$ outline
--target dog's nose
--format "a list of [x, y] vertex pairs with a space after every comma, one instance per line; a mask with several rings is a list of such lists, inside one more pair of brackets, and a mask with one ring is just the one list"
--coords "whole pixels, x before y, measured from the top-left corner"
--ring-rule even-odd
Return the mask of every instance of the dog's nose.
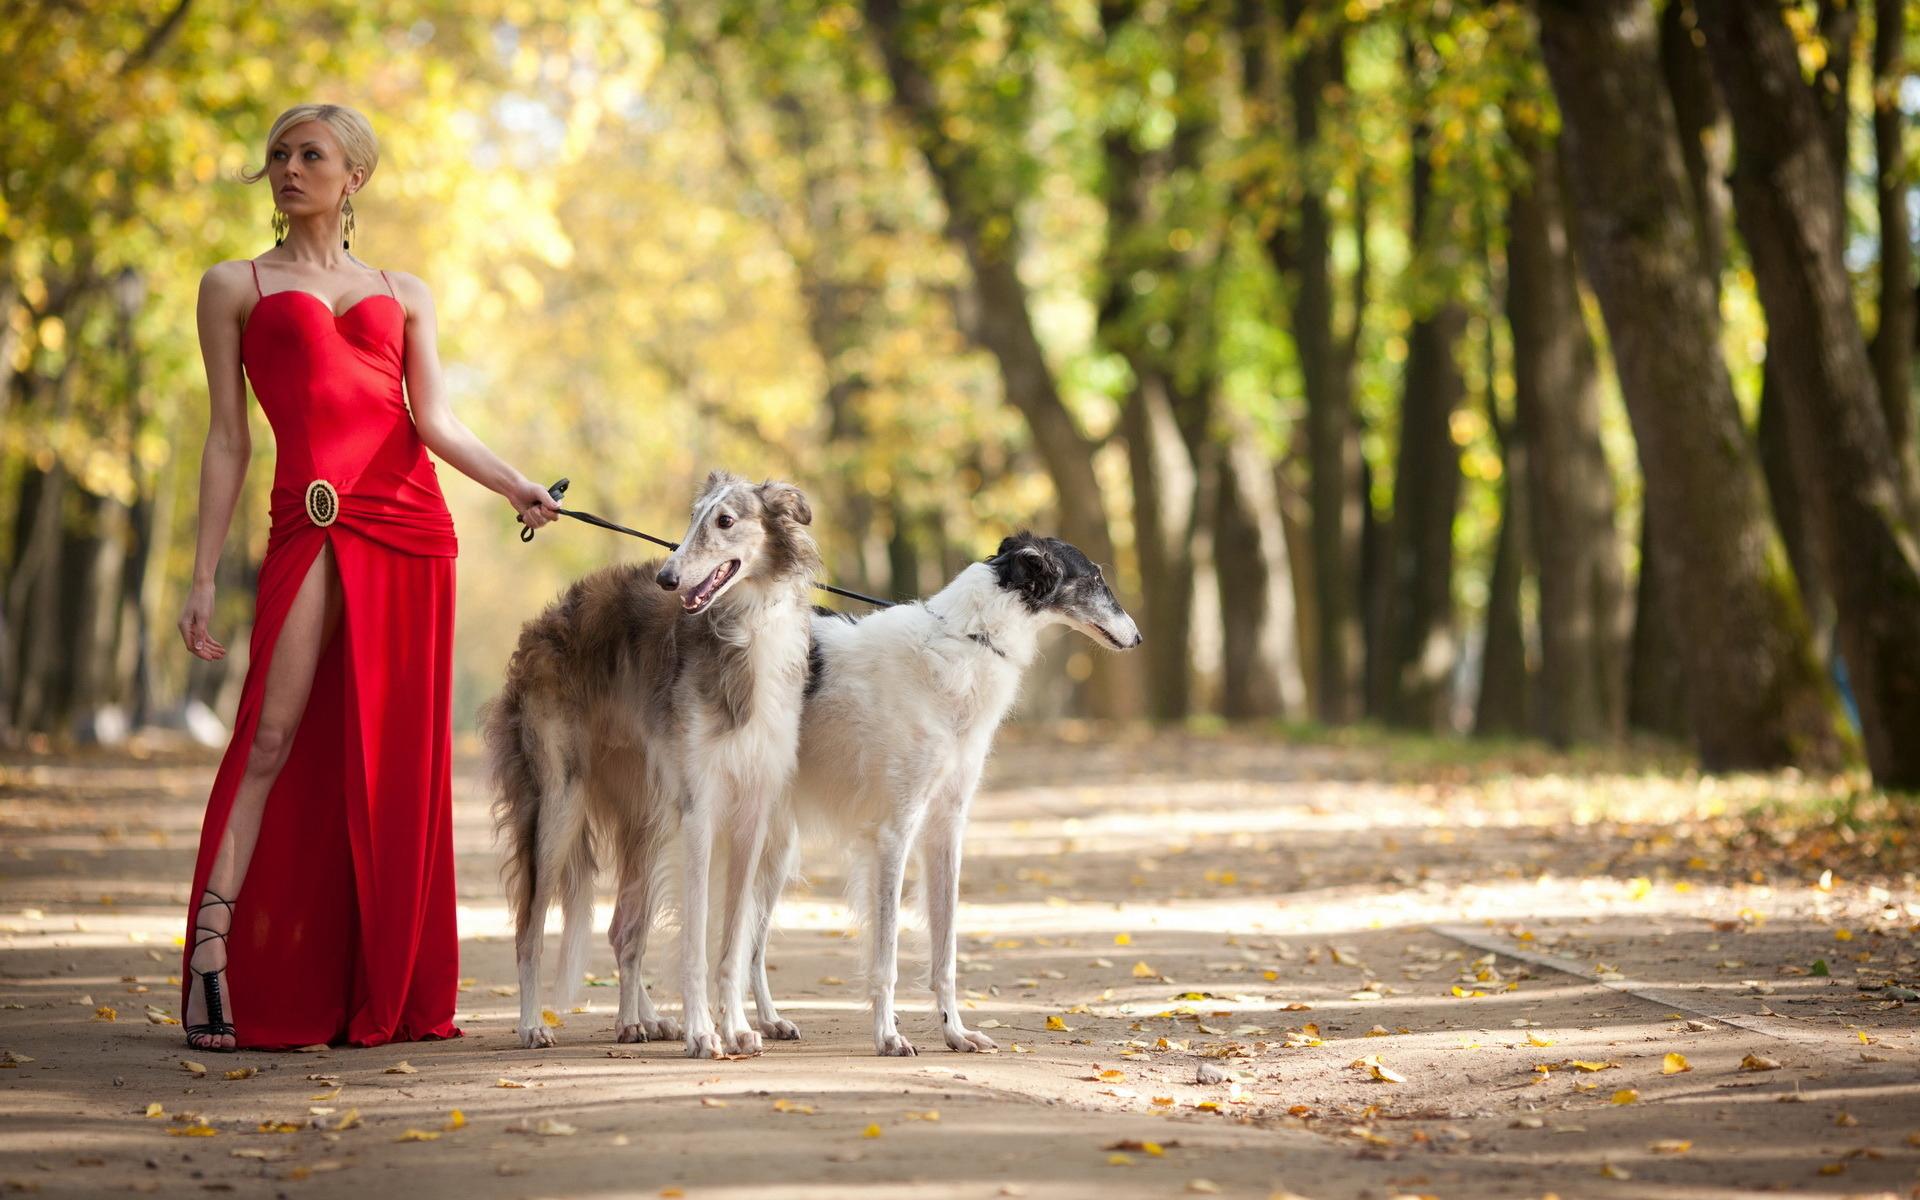
[[679, 585], [679, 574], [671, 567], [663, 567], [656, 576], [656, 581], [663, 589], [671, 591], [676, 590]]

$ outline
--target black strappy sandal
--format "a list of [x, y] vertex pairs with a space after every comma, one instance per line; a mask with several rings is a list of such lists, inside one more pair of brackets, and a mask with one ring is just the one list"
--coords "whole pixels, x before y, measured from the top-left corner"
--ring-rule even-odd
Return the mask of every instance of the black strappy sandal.
[[[199, 1036], [236, 1036], [235, 1027], [224, 1019], [223, 1003], [218, 975], [226, 970], [225, 966], [204, 971], [191, 967], [191, 953], [188, 960], [188, 970], [202, 981], [207, 1021], [187, 1026], [184, 1031], [190, 1049], [208, 1052], [233, 1052], [238, 1046], [196, 1045], [193, 1039]], [[198, 909], [194, 929], [197, 934], [206, 934], [195, 941], [194, 952], [209, 941], [220, 940], [225, 944], [228, 934], [214, 931], [200, 924]], [[230, 932], [235, 902], [221, 897], [210, 889], [203, 889], [204, 895], [212, 897], [212, 902], [227, 906]], [[204, 899], [200, 907], [204, 909], [207, 903]]]

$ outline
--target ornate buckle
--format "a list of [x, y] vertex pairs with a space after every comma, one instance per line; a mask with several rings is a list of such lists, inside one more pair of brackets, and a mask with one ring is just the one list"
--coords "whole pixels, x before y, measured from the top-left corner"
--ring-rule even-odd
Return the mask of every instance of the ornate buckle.
[[339, 502], [338, 493], [331, 483], [323, 479], [316, 479], [309, 484], [305, 497], [306, 514], [316, 526], [325, 527], [335, 522], [339, 512]]

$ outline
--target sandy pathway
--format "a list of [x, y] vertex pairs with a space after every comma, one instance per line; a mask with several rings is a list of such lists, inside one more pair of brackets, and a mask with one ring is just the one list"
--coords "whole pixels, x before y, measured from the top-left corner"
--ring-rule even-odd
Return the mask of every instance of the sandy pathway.
[[[479, 782], [468, 759], [457, 786], [466, 1039], [441, 1044], [290, 1054], [194, 1055], [146, 1012], [175, 1013], [178, 914], [210, 766], [203, 758], [13, 759], [0, 764], [0, 1187], [58, 1195], [212, 1190], [287, 1196], [1117, 1196], [1732, 1196], [1767, 1191], [1906, 1196], [1920, 1178], [1920, 1093], [1912, 1006], [1885, 988], [1915, 985], [1920, 894], [1894, 869], [1820, 881], [1817, 862], [1764, 862], [1704, 839], [1682, 818], [1803, 786], [1787, 779], [1701, 783], [1539, 758], [1490, 770], [1408, 760], [1389, 747], [1302, 745], [1244, 734], [1093, 740], [1072, 731], [1008, 739], [977, 807], [963, 889], [962, 985], [1001, 1053], [966, 1057], [946, 1051], [907, 961], [903, 1028], [924, 1053], [905, 1061], [873, 1058], [837, 862], [817, 852], [780, 912], [774, 989], [805, 1037], [751, 1061], [689, 1062], [675, 1045], [613, 1046], [611, 986], [589, 986], [550, 1051], [515, 1049], [513, 973]], [[646, 974], [671, 981], [673, 962], [659, 956]], [[603, 941], [588, 970], [612, 974]]]

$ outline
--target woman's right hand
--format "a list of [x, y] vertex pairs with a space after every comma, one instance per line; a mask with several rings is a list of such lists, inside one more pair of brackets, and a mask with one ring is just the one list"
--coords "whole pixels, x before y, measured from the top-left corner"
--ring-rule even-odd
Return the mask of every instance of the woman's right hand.
[[189, 651], [199, 658], [210, 661], [217, 661], [225, 656], [227, 649], [206, 631], [213, 611], [214, 583], [206, 582], [191, 587], [178, 627]]

